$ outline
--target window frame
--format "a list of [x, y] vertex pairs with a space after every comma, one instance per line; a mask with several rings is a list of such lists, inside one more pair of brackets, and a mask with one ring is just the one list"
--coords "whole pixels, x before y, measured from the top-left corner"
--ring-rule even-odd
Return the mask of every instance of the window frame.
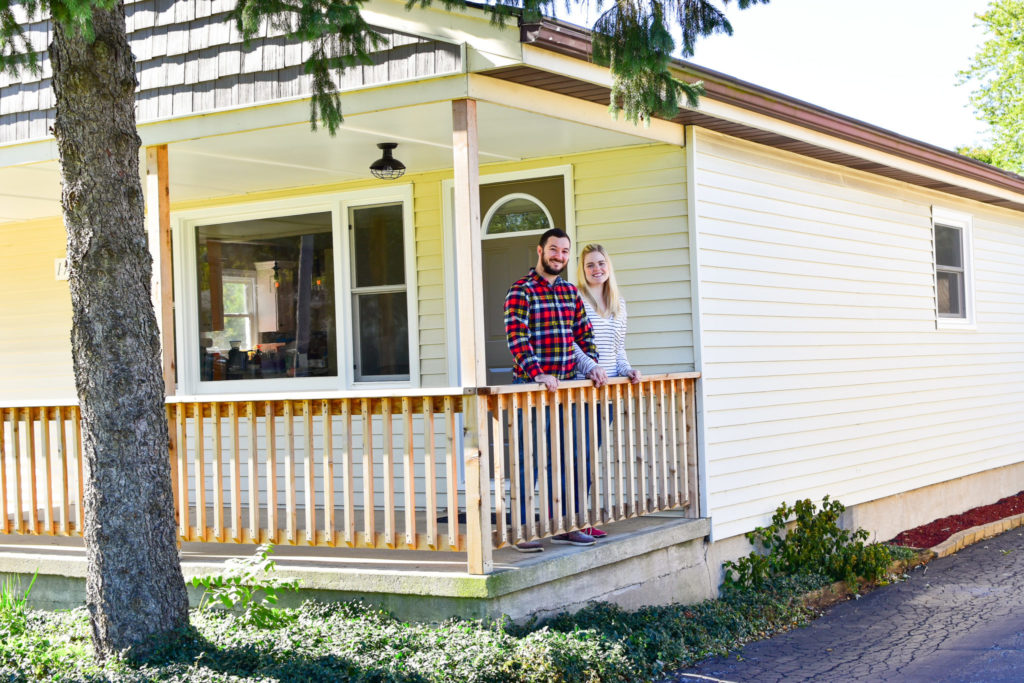
[[[385, 187], [261, 202], [241, 203], [174, 213], [172, 217], [175, 298], [176, 356], [178, 371], [178, 393], [185, 395], [213, 395], [217, 394], [338, 391], [418, 387], [420, 383], [420, 364], [418, 300], [412, 184]], [[338, 376], [200, 381], [199, 355], [198, 288], [196, 274], [196, 230], [203, 225], [253, 220], [311, 213], [330, 213], [335, 279], [335, 310], [338, 369]], [[401, 204], [403, 225], [403, 256], [409, 339], [409, 379], [356, 380], [356, 350], [353, 314], [353, 285], [351, 265], [351, 241], [348, 218], [351, 209], [382, 204]]]
[[[931, 228], [934, 304], [937, 329], [974, 329], [976, 325], [973, 247], [973, 217], [969, 214], [940, 207], [932, 206]], [[953, 228], [959, 230], [960, 236], [963, 282], [963, 314], [958, 316], [940, 313], [938, 296], [939, 274], [943, 272], [958, 272], [954, 269], [944, 268], [938, 264], [937, 243], [937, 227]]]

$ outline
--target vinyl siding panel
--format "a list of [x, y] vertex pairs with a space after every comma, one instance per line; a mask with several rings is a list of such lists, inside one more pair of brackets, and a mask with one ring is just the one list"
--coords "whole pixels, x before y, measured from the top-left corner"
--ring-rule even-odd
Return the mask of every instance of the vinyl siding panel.
[[75, 395], [70, 342], [71, 306], [68, 282], [55, 280], [54, 259], [64, 258], [66, 239], [62, 222], [57, 218], [52, 220], [0, 225], [0, 289], [4, 294], [0, 307], [0, 392], [0, 402], [22, 401], [26, 402], [73, 399]]
[[650, 145], [569, 158], [573, 166], [576, 218], [577, 250], [587, 243], [598, 242], [606, 248], [613, 260], [617, 280], [628, 307], [629, 319], [626, 347], [631, 364], [647, 373], [675, 371], [693, 368], [692, 329], [686, 186], [686, 159], [683, 149], [666, 145]]
[[[828, 495], [852, 505], [1014, 463], [1024, 456], [1024, 277], [1024, 220], [1019, 215], [847, 170], [699, 130], [696, 140], [696, 218], [699, 226], [705, 443], [709, 510], [718, 539], [740, 534], [768, 521], [779, 501]], [[976, 329], [936, 329], [931, 213], [933, 205], [973, 215]]]

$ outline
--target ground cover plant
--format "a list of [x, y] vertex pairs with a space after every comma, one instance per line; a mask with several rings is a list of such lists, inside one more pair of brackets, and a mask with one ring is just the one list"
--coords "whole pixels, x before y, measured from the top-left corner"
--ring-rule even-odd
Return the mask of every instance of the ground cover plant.
[[229, 681], [238, 682], [297, 681], [355, 681], [369, 683], [559, 682], [652, 681], [664, 673], [806, 622], [813, 614], [799, 599], [813, 581], [776, 581], [763, 591], [726, 590], [721, 599], [688, 606], [676, 605], [625, 611], [609, 604], [595, 604], [574, 615], [562, 615], [546, 623], [517, 626], [507, 623], [451, 620], [438, 624], [408, 624], [362, 603], [305, 603], [299, 608], [278, 610], [280, 616], [260, 626], [241, 613], [217, 609], [192, 610], [190, 627], [152, 648], [145, 658], [133, 661], [115, 657], [98, 666], [92, 660], [88, 617], [84, 608], [64, 612], [22, 611], [0, 613], [0, 681]]
[[14, 583], [0, 583], [0, 681], [222, 681], [262, 683], [269, 681], [347, 681], [367, 683], [573, 683], [657, 681], [671, 671], [805, 623], [816, 614], [803, 597], [837, 579], [865, 578], [876, 582], [888, 569], [894, 556], [887, 546], [865, 545], [866, 532], [841, 530], [837, 524], [844, 506], [825, 497], [820, 513], [809, 500], [779, 507], [769, 528], [759, 528], [748, 536], [762, 550], [727, 566], [727, 577], [719, 598], [694, 605], [651, 606], [630, 612], [606, 603], [592, 604], [581, 611], [526, 625], [472, 620], [449, 620], [439, 624], [409, 624], [363, 603], [307, 601], [295, 609], [274, 608], [277, 591], [295, 589], [295, 582], [273, 576], [272, 547], [262, 545], [251, 559], [231, 561], [222, 573], [193, 581], [207, 590], [199, 608], [191, 611], [190, 625], [146, 646], [144, 656], [108, 658], [103, 664], [94, 663], [86, 609], [58, 612], [32, 611]]

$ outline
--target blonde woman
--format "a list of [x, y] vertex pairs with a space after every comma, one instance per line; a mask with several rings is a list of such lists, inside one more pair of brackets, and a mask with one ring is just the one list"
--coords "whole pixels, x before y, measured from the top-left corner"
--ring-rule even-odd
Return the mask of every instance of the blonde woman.
[[[640, 382], [641, 372], [631, 367], [625, 351], [625, 339], [627, 324], [626, 303], [619, 293], [610, 257], [602, 245], [588, 243], [582, 250], [578, 267], [578, 283], [587, 316], [593, 328], [593, 337], [597, 347], [599, 365], [609, 377], [629, 377], [632, 383]], [[575, 352], [578, 364], [581, 360], [580, 355], [585, 353], [577, 345]]]
[[[640, 382], [641, 373], [630, 365], [625, 350], [625, 340], [627, 324], [626, 304], [618, 289], [611, 260], [603, 246], [596, 244], [588, 244], [582, 249], [578, 266], [578, 278], [579, 288], [587, 316], [593, 328], [593, 338], [598, 350], [598, 364], [609, 377], [628, 377], [633, 384]], [[586, 534], [598, 539], [605, 537], [607, 533], [599, 529], [591, 527], [581, 530]], [[583, 367], [581, 355], [590, 360], [580, 347], [576, 346], [577, 367]], [[598, 412], [598, 445], [602, 444], [600, 424], [603, 415]], [[589, 440], [587, 446], [587, 465], [588, 488], [590, 479]], [[589, 425], [585, 433], [589, 435]]]

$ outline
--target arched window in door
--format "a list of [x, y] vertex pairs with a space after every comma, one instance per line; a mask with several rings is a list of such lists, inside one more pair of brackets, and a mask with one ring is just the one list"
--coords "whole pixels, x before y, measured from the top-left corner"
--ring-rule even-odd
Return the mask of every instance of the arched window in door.
[[495, 202], [487, 213], [483, 221], [483, 234], [488, 236], [505, 235], [529, 232], [542, 232], [552, 227], [554, 224], [550, 213], [543, 203], [533, 196], [525, 193], [512, 193]]

